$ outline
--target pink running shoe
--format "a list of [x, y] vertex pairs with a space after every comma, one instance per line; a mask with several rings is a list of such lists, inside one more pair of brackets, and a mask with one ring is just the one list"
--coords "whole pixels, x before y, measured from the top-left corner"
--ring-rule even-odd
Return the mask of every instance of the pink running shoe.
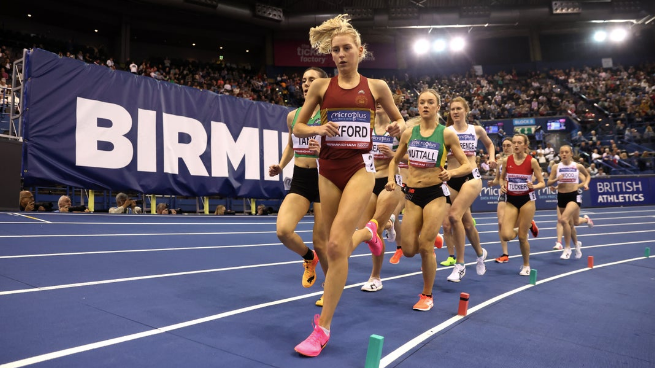
[[314, 331], [306, 339], [295, 347], [294, 350], [300, 354], [306, 356], [311, 357], [315, 357], [319, 355], [328, 342], [330, 336], [325, 334], [323, 330], [319, 325], [319, 317], [320, 317], [317, 313], [314, 317], [313, 327]]
[[366, 241], [373, 255], [378, 256], [382, 254], [382, 242], [377, 232], [378, 227], [378, 223], [375, 219], [371, 219], [366, 225], [366, 226], [372, 234], [371, 240]]
[[584, 215], [583, 218], [585, 218], [587, 221], [587, 225], [589, 228], [593, 228], [594, 227], [594, 223], [593, 222], [589, 217], [588, 215]]

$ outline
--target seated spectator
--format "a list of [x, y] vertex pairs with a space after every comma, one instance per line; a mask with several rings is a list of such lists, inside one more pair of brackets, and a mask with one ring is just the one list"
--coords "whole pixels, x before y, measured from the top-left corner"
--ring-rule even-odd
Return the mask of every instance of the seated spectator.
[[591, 156], [592, 162], [594, 162], [598, 160], [602, 159], [602, 157], [599, 153], [598, 149], [596, 148], [594, 148]]
[[590, 167], [588, 168], [588, 172], [589, 172], [591, 177], [594, 177], [598, 175], [599, 171], [596, 167], [596, 165], [595, 163], [591, 163]]
[[590, 132], [590, 137], [589, 141], [593, 144], [596, 144], [597, 140], [598, 142], [598, 137], [597, 137], [595, 129]]
[[643, 134], [643, 142], [645, 143], [649, 143], [654, 141], [653, 136], [654, 138], [655, 134], [652, 127], [649, 125], [647, 125]]
[[218, 205], [215, 210], [215, 215], [224, 215], [226, 211], [226, 207], [223, 205]]
[[50, 210], [52, 207], [52, 203], [42, 203], [37, 204], [35, 203], [33, 194], [29, 191], [25, 190], [20, 192], [19, 203], [20, 211], [32, 212], [33, 211], [47, 211], [48, 204], [50, 205]]
[[162, 215], [173, 214], [177, 214], [177, 211], [174, 209], [169, 209], [169, 208], [167, 203], [159, 203], [156, 208], [156, 213]]
[[267, 215], [269, 214], [267, 209], [265, 205], [261, 204], [258, 207], [257, 205], [257, 210], [256, 214], [259, 215]]
[[598, 167], [598, 172], [597, 176], [606, 176], [606, 174], [601, 166], [599, 169]]
[[546, 147], [544, 150], [544, 155], [548, 161], [553, 161], [555, 154], [554, 148], [553, 148], [551, 143], [547, 143]]
[[131, 214], [140, 214], [142, 211], [141, 207], [136, 206], [136, 201], [129, 198], [126, 194], [121, 192], [122, 193], [117, 194], [116, 199], [117, 207], [113, 207], [109, 209], [109, 213], [116, 214], [120, 214], [124, 213]]
[[59, 198], [58, 203], [58, 209], [53, 212], [57, 212], [63, 213], [74, 212], [89, 212], [89, 210], [84, 205], [78, 206], [72, 206], [72, 202], [70, 197], [65, 195], [63, 195]]

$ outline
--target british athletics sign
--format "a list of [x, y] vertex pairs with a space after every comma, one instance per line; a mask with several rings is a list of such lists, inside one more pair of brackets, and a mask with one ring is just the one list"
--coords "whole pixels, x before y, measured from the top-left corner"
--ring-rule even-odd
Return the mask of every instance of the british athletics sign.
[[271, 178], [267, 173], [269, 165], [277, 163], [288, 138], [286, 119], [289, 108], [203, 91], [82, 62], [68, 58], [61, 58], [47, 51], [36, 49], [27, 55], [24, 116], [23, 174], [25, 185], [61, 184], [88, 189], [130, 190], [150, 194], [169, 194], [189, 196], [219, 195], [228, 197], [281, 198], [285, 195], [282, 177], [292, 175], [293, 165], [289, 164], [282, 175]]

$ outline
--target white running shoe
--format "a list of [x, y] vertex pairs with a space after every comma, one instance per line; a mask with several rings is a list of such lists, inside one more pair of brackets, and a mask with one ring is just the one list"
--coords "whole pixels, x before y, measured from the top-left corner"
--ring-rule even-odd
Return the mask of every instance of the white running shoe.
[[373, 278], [371, 277], [361, 288], [362, 291], [371, 292], [375, 292], [381, 290], [383, 287], [381, 280], [378, 278]]
[[557, 241], [554, 247], [553, 246], [553, 250], [562, 250], [563, 248], [563, 246], [561, 242]]
[[530, 276], [531, 270], [532, 269], [528, 266], [522, 266], [520, 270], [519, 275], [526, 276]]
[[460, 282], [463, 277], [465, 276], [466, 270], [465, 265], [461, 264], [455, 264], [453, 268], [453, 270], [450, 276], [448, 276], [447, 281], [454, 282]]
[[570, 259], [571, 253], [572, 255], [572, 251], [569, 247], [568, 249], [564, 249], [560, 257], [562, 259]]
[[388, 235], [388, 236], [387, 240], [390, 242], [395, 242], [396, 238], [396, 232], [394, 227], [395, 223], [395, 216], [393, 213], [390, 218], [392, 225], [388, 231], [387, 229]]
[[593, 222], [589, 217], [588, 215], [584, 215], [583, 218], [585, 218], [587, 221], [587, 225], [589, 228], [593, 228], [594, 227], [594, 223]]
[[575, 246], [575, 259], [579, 259], [582, 257], [582, 253], [581, 249], [582, 243], [579, 241], [578, 241]]
[[478, 275], [484, 275], [486, 272], [485, 260], [487, 257], [487, 253], [486, 249], [482, 248], [483, 252], [483, 256], [477, 257], [476, 262], [476, 271]]

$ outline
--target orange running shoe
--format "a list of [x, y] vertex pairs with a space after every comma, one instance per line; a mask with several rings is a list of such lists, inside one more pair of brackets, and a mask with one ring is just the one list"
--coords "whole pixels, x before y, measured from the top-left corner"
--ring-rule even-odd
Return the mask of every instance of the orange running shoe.
[[308, 288], [312, 286], [315, 282], [316, 278], [316, 274], [315, 270], [317, 265], [319, 261], [318, 257], [315, 251], [313, 251], [314, 257], [312, 261], [306, 260], [303, 262], [304, 270], [302, 281], [303, 287]]
[[391, 258], [389, 262], [392, 264], [398, 264], [400, 260], [400, 259], [403, 255], [402, 249], [401, 248], [397, 248], [394, 254]]
[[419, 294], [420, 298], [419, 300], [413, 307], [414, 310], [423, 311], [429, 311], [433, 306], [433, 297], [429, 297], [422, 294]]
[[510, 260], [509, 259], [508, 255], [504, 255], [504, 254], [495, 259], [495, 262], [498, 263], [506, 263]]
[[536, 238], [537, 237], [539, 233], [539, 229], [538, 229], [537, 225], [534, 220], [532, 220], [530, 230], [534, 238]]

